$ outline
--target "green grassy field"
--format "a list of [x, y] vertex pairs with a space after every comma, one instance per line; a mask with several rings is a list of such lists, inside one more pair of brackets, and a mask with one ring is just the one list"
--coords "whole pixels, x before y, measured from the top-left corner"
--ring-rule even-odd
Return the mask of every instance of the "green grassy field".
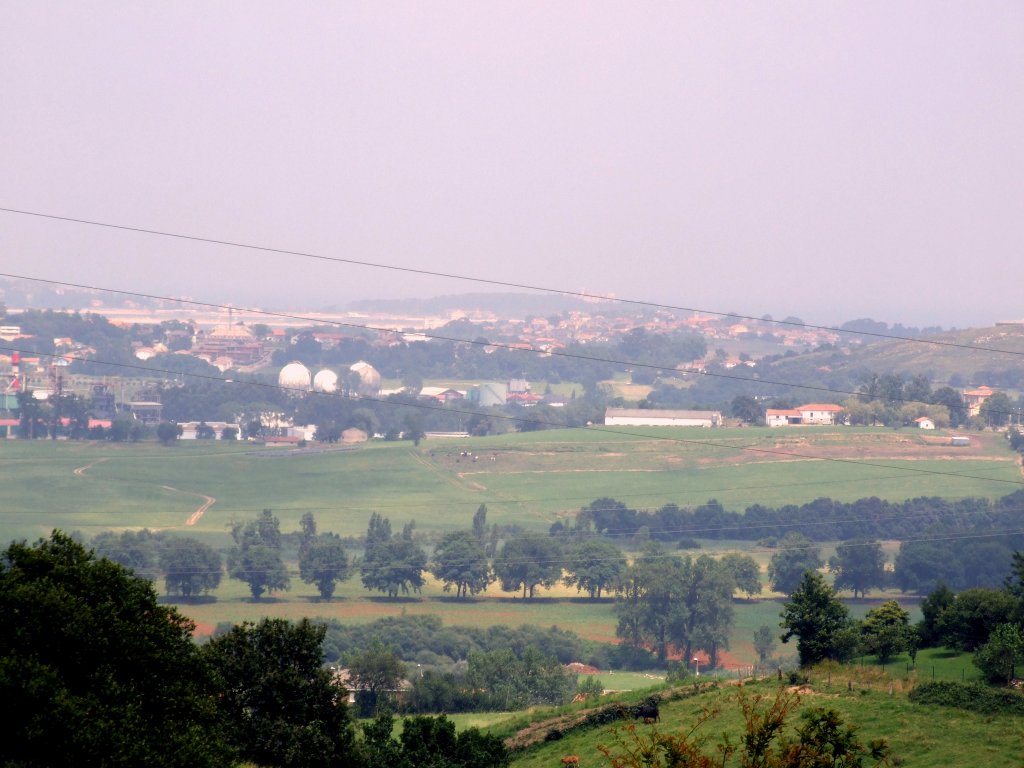
[[[192, 535], [218, 546], [228, 545], [230, 522], [254, 517], [262, 508], [273, 508], [285, 532], [297, 530], [303, 513], [314, 512], [320, 529], [347, 535], [362, 535], [372, 511], [390, 517], [395, 527], [414, 517], [418, 531], [430, 533], [468, 527], [475, 508], [486, 503], [489, 522], [543, 530], [598, 497], [611, 496], [637, 507], [701, 503], [714, 496], [728, 508], [741, 509], [749, 503], [797, 503], [825, 495], [844, 500], [874, 494], [894, 501], [921, 495], [996, 497], [1014, 489], [1021, 472], [998, 434], [981, 434], [963, 451], [932, 445], [915, 432], [871, 429], [723, 430], [634, 428], [547, 431], [468, 440], [427, 440], [417, 449], [409, 443], [376, 443], [351, 451], [294, 453], [245, 444], [182, 442], [172, 446], [38, 441], [0, 441], [0, 471], [8, 482], [0, 483], [0, 539], [34, 539], [57, 527], [90, 537], [103, 530], [151, 528]], [[529, 624], [566, 627], [593, 641], [613, 641], [616, 622], [611, 603], [582, 600], [566, 587], [543, 591], [539, 599], [525, 601], [493, 588], [481, 600], [454, 601], [431, 581], [419, 597], [389, 601], [368, 594], [355, 579], [343, 583], [331, 604], [318, 602], [313, 587], [299, 581], [292, 562], [292, 590], [259, 602], [250, 601], [245, 584], [225, 578], [213, 601], [182, 606], [185, 613], [204, 625], [270, 616], [332, 618], [351, 623], [404, 613], [438, 613], [447, 624], [478, 626]], [[752, 633], [761, 624], [777, 625], [780, 604], [774, 599], [738, 603], [731, 653], [734, 663], [753, 663]], [[753, 549], [748, 541], [717, 541], [698, 551], [750, 550], [764, 570], [771, 552]], [[215, 501], [192, 526], [185, 522], [212, 497]], [[942, 475], [900, 471], [899, 467], [940, 469]], [[823, 461], [822, 457], [850, 457], [850, 463]], [[471, 449], [478, 461], [459, 455]]]
[[[7, 482], [0, 484], [0, 539], [35, 538], [57, 527], [93, 535], [101, 530], [144, 527], [181, 530], [222, 542], [230, 521], [254, 516], [261, 508], [273, 508], [285, 531], [296, 529], [303, 513], [314, 512], [320, 528], [346, 535], [362, 534], [374, 510], [397, 522], [414, 518], [421, 532], [465, 527], [479, 504], [487, 504], [489, 522], [544, 529], [596, 498], [609, 495], [637, 508], [655, 508], [669, 502], [690, 506], [715, 498], [729, 509], [806, 502], [822, 496], [847, 501], [870, 495], [896, 501], [922, 495], [998, 497], [1018, 488], [1022, 479], [1018, 465], [998, 434], [978, 434], [965, 450], [930, 444], [914, 431], [839, 428], [710, 430], [673, 428], [598, 428], [516, 434], [468, 440], [427, 440], [418, 449], [407, 443], [374, 443], [356, 450], [296, 453], [244, 444], [181, 442], [175, 445], [0, 441], [0, 470]], [[208, 496], [216, 501], [192, 527], [184, 524]], [[475, 453], [477, 460], [459, 455], [463, 450]]]

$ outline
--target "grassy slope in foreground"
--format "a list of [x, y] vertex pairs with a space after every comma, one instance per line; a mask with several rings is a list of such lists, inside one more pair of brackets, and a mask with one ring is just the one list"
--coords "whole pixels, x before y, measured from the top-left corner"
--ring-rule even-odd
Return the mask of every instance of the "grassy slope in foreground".
[[[810, 692], [801, 696], [800, 711], [809, 707], [823, 707], [836, 709], [846, 722], [856, 725], [863, 742], [882, 737], [889, 742], [893, 754], [916, 768], [937, 768], [951, 765], [978, 768], [1019, 766], [1024, 728], [1024, 718], [1008, 716], [985, 716], [950, 708], [914, 705], [906, 699], [909, 688], [897, 680], [890, 695], [888, 680], [877, 670], [870, 669], [862, 673], [854, 669], [853, 692], [847, 691], [847, 678], [834, 672], [831, 686], [826, 685], [820, 672], [815, 674]], [[736, 686], [725, 686], [719, 690], [693, 698], [664, 703], [661, 708], [662, 722], [656, 726], [639, 725], [640, 731], [656, 727], [663, 732], [689, 730], [703, 707], [720, 707], [723, 712], [700, 730], [714, 741], [727, 731], [735, 742], [742, 733], [742, 721], [735, 703]], [[579, 755], [581, 766], [588, 768], [610, 764], [597, 750], [598, 744], [612, 744], [612, 737], [607, 727], [572, 732], [559, 741], [542, 744], [516, 756], [513, 763], [516, 768], [544, 768], [559, 764], [560, 756]], [[746, 693], [774, 697], [778, 682], [769, 681], [743, 687]], [[791, 726], [799, 723], [799, 711], [789, 718]]]

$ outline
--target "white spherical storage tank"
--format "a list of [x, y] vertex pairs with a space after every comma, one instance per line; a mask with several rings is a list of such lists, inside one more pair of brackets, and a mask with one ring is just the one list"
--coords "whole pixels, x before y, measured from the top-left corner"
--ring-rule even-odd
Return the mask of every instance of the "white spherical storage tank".
[[278, 379], [278, 385], [285, 389], [304, 391], [309, 391], [311, 382], [311, 375], [309, 370], [306, 366], [299, 362], [291, 362], [280, 371]]
[[313, 377], [313, 388], [316, 392], [329, 393], [334, 393], [337, 389], [338, 376], [335, 372], [327, 369], [322, 369]]

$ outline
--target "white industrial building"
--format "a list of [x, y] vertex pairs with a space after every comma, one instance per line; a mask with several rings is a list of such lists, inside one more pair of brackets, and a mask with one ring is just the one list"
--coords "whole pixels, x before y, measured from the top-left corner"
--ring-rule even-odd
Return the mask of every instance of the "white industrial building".
[[681, 426], [718, 427], [722, 425], [722, 413], [717, 411], [644, 409], [607, 408], [605, 418], [605, 426]]

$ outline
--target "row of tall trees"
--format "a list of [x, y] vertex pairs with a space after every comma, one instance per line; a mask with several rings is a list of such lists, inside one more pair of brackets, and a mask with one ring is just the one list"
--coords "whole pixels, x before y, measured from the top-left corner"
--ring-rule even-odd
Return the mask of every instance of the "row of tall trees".
[[[901, 539], [915, 537], [925, 530], [938, 534], [1016, 529], [1024, 502], [1024, 491], [1017, 491], [997, 499], [920, 497], [901, 502], [891, 502], [875, 497], [865, 497], [848, 503], [824, 497], [806, 503], [771, 507], [756, 503], [743, 510], [729, 510], [714, 499], [693, 507], [682, 507], [671, 502], [655, 510], [635, 509], [613, 498], [599, 498], [581, 508], [577, 515], [576, 529], [623, 539], [639, 535], [667, 543], [696, 538], [758, 540], [779, 539], [791, 532], [799, 533], [814, 541], [865, 539]], [[1024, 542], [1023, 538], [1011, 543], [1019, 548]], [[552, 527], [562, 531], [565, 523], [557, 523]]]

